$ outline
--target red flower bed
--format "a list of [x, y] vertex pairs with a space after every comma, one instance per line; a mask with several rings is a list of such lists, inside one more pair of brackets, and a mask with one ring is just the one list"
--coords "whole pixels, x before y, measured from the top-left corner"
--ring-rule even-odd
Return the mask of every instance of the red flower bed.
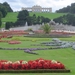
[[0, 42], [10, 42], [7, 40], [0, 40]]
[[26, 70], [39, 69], [65, 69], [65, 66], [60, 62], [53, 60], [52, 60], [38, 59], [36, 60], [31, 60], [27, 62], [28, 61], [19, 60], [21, 61], [11, 62], [13, 61], [0, 60], [0, 70]]
[[18, 41], [10, 41], [7, 43], [12, 44], [20, 44], [22, 42]]
[[18, 30], [20, 31], [8, 31], [0, 32], [0, 34], [2, 38], [6, 37], [10, 35], [22, 35], [29, 34], [29, 33], [24, 31]]

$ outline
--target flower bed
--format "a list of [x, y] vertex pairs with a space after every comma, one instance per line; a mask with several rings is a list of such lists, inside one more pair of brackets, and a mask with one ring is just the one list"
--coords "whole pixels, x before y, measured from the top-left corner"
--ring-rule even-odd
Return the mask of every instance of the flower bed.
[[5, 38], [11, 35], [13, 36], [14, 35], [22, 35], [20, 36], [30, 34], [28, 32], [22, 31], [2, 31], [4, 32], [0, 32], [1, 37], [0, 35], [1, 38]]
[[40, 72], [70, 72], [70, 70], [66, 70], [65, 66], [60, 62], [59, 61], [51, 60], [46, 60], [41, 58], [39, 59], [33, 60], [27, 61], [29, 62], [22, 60], [13, 62], [11, 61], [4, 60], [0, 60], [0, 73], [4, 72], [3, 73], [9, 72], [10, 73], [15, 72], [18, 73], [16, 72], [28, 73], [34, 72], [33, 73], [37, 72], [35, 73]]
[[0, 50], [25, 50], [23, 51], [30, 54], [34, 54], [38, 55], [38, 53], [32, 51], [43, 50], [50, 50], [59, 49], [59, 47], [55, 47], [43, 48], [4, 48], [0, 47]]
[[0, 40], [0, 42], [10, 42], [7, 40]]
[[22, 42], [18, 41], [10, 41], [7, 43], [12, 44], [20, 44]]
[[21, 44], [21, 42], [19, 41], [13, 40], [9, 41], [11, 40], [0, 40], [0, 42], [5, 42], [11, 44]]

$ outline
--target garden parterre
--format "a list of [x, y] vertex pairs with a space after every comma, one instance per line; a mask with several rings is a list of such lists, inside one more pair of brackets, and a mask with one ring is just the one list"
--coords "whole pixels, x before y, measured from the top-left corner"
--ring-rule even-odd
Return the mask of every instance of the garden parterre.
[[[36, 41], [36, 42], [31, 41], [32, 44], [37, 43], [39, 44], [40, 41]], [[47, 41], [48, 41], [48, 40], [47, 39]], [[31, 45], [31, 44], [30, 43], [30, 45]], [[17, 44], [17, 46], [18, 46], [18, 45]], [[44, 47], [44, 46], [43, 45], [43, 47]], [[55, 52], [56, 52], [56, 51], [55, 50]]]
[[[73, 49], [75, 49], [75, 42], [69, 42], [69, 41], [62, 41], [57, 38], [54, 38], [52, 39], [52, 42], [42, 42], [41, 44], [38, 45], [38, 44], [35, 44], [31, 46], [48, 46], [44, 48], [39, 48], [39, 47], [36, 48], [19, 48], [19, 47], [18, 48], [2, 48], [1, 46], [0, 49], [2, 49], [2, 50], [24, 50], [24, 52], [26, 52], [26, 53], [30, 53], [30, 54], [39, 54], [32, 51], [36, 51], [36, 50], [53, 50], [54, 49], [56, 50], [56, 49], [61, 49], [61, 48], [68, 48], [68, 47], [72, 47]], [[18, 38], [18, 39], [16, 38], [17, 40], [20, 40], [20, 41], [10, 41], [8, 42], [9, 44], [20, 44], [21, 42], [20, 42], [22, 39], [20, 39]], [[26, 41], [32, 41], [32, 42], [38, 41], [37, 39], [35, 39], [34, 40], [29, 38], [29, 39], [27, 38], [27, 39], [25, 39]], [[38, 40], [41, 41], [41, 39]], [[49, 40], [49, 39], [46, 39], [46, 40]], [[43, 41], [43, 39], [42, 40]], [[24, 39], [23, 40], [24, 40]], [[45, 40], [45, 39], [44, 40]], [[2, 41], [3, 42], [3, 41]], [[5, 41], [4, 41], [5, 42]], [[7, 42], [7, 41], [6, 42]], [[49, 47], [48, 47], [49, 46]]]

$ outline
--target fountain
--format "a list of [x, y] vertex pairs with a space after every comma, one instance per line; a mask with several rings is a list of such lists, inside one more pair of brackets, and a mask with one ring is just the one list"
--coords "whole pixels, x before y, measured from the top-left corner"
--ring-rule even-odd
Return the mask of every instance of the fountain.
[[25, 26], [28, 26], [28, 24], [26, 20]]

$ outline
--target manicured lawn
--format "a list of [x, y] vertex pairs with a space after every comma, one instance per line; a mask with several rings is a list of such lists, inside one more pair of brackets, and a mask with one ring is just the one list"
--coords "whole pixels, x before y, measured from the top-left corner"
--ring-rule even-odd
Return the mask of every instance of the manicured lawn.
[[8, 13], [5, 18], [2, 18], [2, 27], [5, 27], [5, 24], [3, 23], [10, 22], [15, 22], [17, 20], [18, 12], [12, 12], [14, 13], [10, 12], [12, 13]]
[[43, 16], [47, 18], [53, 19], [61, 16], [66, 15], [66, 13], [39, 13], [35, 12], [37, 13], [31, 12], [30, 13], [31, 17], [34, 13], [36, 16]]
[[[40, 58], [42, 58], [52, 60], [57, 60], [61, 62], [65, 65], [66, 68], [71, 70], [71, 73], [26, 73], [22, 74], [24, 73], [21, 73], [17, 74], [19, 73], [14, 73], [14, 75], [70, 75], [75, 75], [75, 50], [74, 50], [71, 48], [65, 48], [63, 49], [46, 50], [41, 50], [35, 51], [40, 55], [36, 55], [25, 53], [24, 50], [0, 50], [0, 59], [3, 60], [12, 60], [10, 61], [24, 60], [28, 61], [29, 60], [34, 60]], [[42, 48], [40, 47], [44, 48], [45, 47], [45, 48], [50, 46], [31, 46], [33, 44], [38, 44], [44, 41], [45, 43], [45, 40], [41, 41], [37, 40], [39, 41], [21, 41], [21, 44], [11, 45], [7, 43], [1, 43], [0, 41], [0, 47], [7, 48]], [[4, 74], [1, 73], [0, 75], [13, 75], [12, 73], [2, 73]], [[47, 42], [51, 41], [51, 37], [48, 41], [47, 39]], [[61, 38], [63, 40], [67, 38]], [[32, 40], [35, 39], [34, 37]], [[71, 40], [73, 39], [71, 38], [70, 38]], [[23, 38], [22, 36], [21, 38]], [[40, 39], [42, 39], [41, 37]], [[68, 37], [67, 39], [69, 39]]]
[[11, 12], [7, 14], [5, 18], [2, 18], [2, 21], [5, 22], [15, 22], [17, 20], [18, 12]]
[[75, 36], [70, 37], [72, 38], [60, 38], [60, 40], [69, 41], [73, 41], [74, 43], [75, 39]]

